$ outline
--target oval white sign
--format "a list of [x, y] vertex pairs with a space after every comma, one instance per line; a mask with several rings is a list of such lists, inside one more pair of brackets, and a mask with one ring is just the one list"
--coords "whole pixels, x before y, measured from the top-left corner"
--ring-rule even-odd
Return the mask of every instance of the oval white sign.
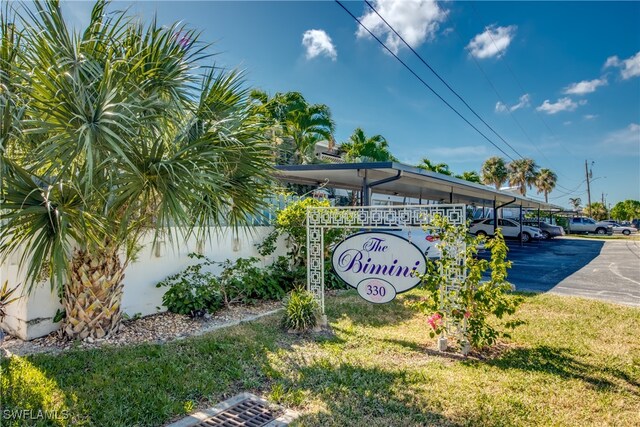
[[414, 244], [403, 238], [393, 234], [378, 232], [364, 232], [349, 236], [335, 247], [332, 257], [333, 268], [337, 275], [349, 285], [358, 289], [359, 294], [368, 301], [379, 303], [388, 302], [395, 298], [395, 294], [404, 292], [418, 285], [421, 280], [418, 276], [426, 273], [426, 259], [423, 251]]

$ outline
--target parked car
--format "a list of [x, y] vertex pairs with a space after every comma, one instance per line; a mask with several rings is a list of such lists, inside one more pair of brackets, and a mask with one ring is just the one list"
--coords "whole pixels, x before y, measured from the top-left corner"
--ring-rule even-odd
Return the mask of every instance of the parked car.
[[591, 218], [575, 217], [577, 218], [571, 218], [568, 222], [569, 233], [583, 233], [587, 234], [592, 233], [602, 235], [613, 235], [613, 228], [611, 224], [602, 221], [598, 222]]
[[[497, 225], [502, 231], [503, 236], [507, 237], [516, 238], [520, 238], [520, 225], [518, 222], [508, 219], [498, 219]], [[478, 236], [493, 236], [494, 232], [494, 219], [486, 219], [471, 225], [469, 232]], [[522, 242], [528, 242], [532, 239], [539, 239], [543, 238], [542, 231], [538, 228], [522, 224]]]
[[611, 224], [613, 228], [613, 232], [616, 233], [622, 233], [623, 235], [627, 235], [627, 236], [633, 233], [637, 233], [639, 231], [635, 228], [630, 226], [626, 226], [619, 223], [613, 222]]
[[640, 219], [635, 218], [637, 219], [631, 219], [631, 226], [635, 227], [636, 229], [640, 229]]
[[539, 222], [535, 221], [524, 221], [523, 224], [529, 226], [535, 227], [540, 229], [542, 234], [543, 238], [547, 240], [553, 238], [553, 237], [564, 236], [565, 234], [563, 227], [557, 225], [553, 225], [542, 221]]

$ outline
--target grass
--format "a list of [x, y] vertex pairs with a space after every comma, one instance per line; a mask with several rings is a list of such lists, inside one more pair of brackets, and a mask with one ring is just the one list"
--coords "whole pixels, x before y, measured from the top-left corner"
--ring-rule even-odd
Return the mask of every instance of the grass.
[[622, 234], [617, 234], [615, 232], [612, 236], [607, 235], [587, 234], [568, 234], [567, 237], [577, 238], [581, 238], [603, 240], [629, 240], [636, 241], [640, 240], [640, 234], [636, 233], [626, 236]]
[[508, 320], [521, 323], [486, 359], [446, 356], [432, 350], [436, 342], [428, 337], [426, 319], [402, 303], [419, 295], [416, 291], [383, 306], [368, 304], [352, 293], [328, 299], [328, 313], [334, 334], [302, 337], [282, 333], [278, 328], [278, 316], [170, 344], [69, 352], [62, 355], [36, 355], [24, 358], [14, 357], [2, 362], [2, 409], [38, 409], [59, 411], [57, 420], [27, 422], [3, 420], [0, 425], [51, 425], [156, 426], [245, 390], [260, 394], [301, 412], [296, 426], [414, 426], [431, 425], [506, 426], [515, 425], [602, 426], [639, 426], [640, 422], [640, 310], [584, 299], [529, 293], [517, 315]]

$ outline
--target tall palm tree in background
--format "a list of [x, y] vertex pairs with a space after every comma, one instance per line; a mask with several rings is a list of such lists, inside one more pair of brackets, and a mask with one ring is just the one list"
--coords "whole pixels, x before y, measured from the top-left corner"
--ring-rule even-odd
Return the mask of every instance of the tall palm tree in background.
[[435, 163], [431, 162], [428, 158], [423, 158], [419, 164], [416, 167], [426, 170], [431, 171], [442, 174], [450, 176], [454, 174], [450, 171], [449, 165], [442, 163]]
[[542, 168], [538, 173], [535, 178], [535, 185], [539, 193], [544, 193], [545, 198], [545, 202], [548, 203], [548, 194], [555, 188], [557, 180], [557, 175], [551, 170], [546, 168]]
[[270, 123], [272, 139], [277, 149], [276, 162], [284, 164], [307, 164], [315, 161], [314, 154], [316, 143], [322, 140], [333, 141], [333, 134], [335, 127], [329, 107], [323, 104], [309, 104], [300, 92], [277, 93], [272, 97], [260, 90], [255, 90], [250, 93], [257, 114], [263, 116], [266, 121]]
[[580, 208], [581, 202], [581, 198], [579, 197], [575, 197], [577, 198], [569, 198], [569, 202], [576, 211], [578, 211]]
[[526, 196], [527, 188], [532, 186], [535, 182], [537, 171], [537, 166], [533, 159], [524, 158], [520, 159], [514, 160], [507, 165], [509, 184], [516, 187], [521, 195]]
[[45, 274], [61, 296], [66, 315], [62, 331], [70, 338], [102, 337], [118, 331], [124, 273], [148, 233], [156, 240], [164, 233], [171, 243], [195, 233], [200, 240], [210, 236], [210, 226], [241, 225], [248, 216], [257, 213], [270, 187], [270, 146], [264, 142], [264, 125], [252, 111], [240, 74], [209, 68], [202, 75], [202, 61], [210, 57], [194, 32], [178, 26], [160, 27], [155, 21], [146, 27], [123, 12], [108, 13], [104, 0], [95, 4], [88, 27], [81, 33], [69, 30], [57, 2], [34, 3], [34, 12], [25, 9], [19, 36], [4, 30], [10, 17], [2, 15], [2, 46], [17, 55], [1, 54], [2, 83], [11, 87], [11, 102], [4, 102], [1, 158], [3, 168], [0, 255], [22, 254], [20, 265], [25, 267], [31, 290]]
[[381, 135], [376, 135], [369, 137], [366, 136], [362, 128], [357, 127], [347, 141], [340, 145], [340, 151], [345, 152], [345, 160], [350, 161], [364, 162], [367, 161], [385, 161], [396, 160], [390, 152], [387, 140]]
[[481, 179], [484, 184], [493, 185], [498, 190], [500, 190], [507, 180], [508, 176], [508, 171], [504, 159], [496, 156], [488, 159], [483, 163], [481, 171]]

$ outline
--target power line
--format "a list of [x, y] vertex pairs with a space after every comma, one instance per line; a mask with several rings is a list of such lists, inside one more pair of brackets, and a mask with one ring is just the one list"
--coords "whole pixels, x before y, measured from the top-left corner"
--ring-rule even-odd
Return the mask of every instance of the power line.
[[[477, 113], [459, 93], [451, 87], [439, 73], [420, 55], [376, 9], [368, 0], [364, 0], [367, 5], [385, 24], [437, 78], [489, 129], [521, 158], [525, 157], [520, 153]], [[508, 112], [509, 114], [519, 128], [533, 147], [538, 151], [547, 162], [552, 163], [548, 157], [542, 152], [525, 130], [522, 125], [515, 117], [509, 109]], [[472, 58], [494, 91], [501, 102], [506, 105], [496, 88], [486, 74], [476, 59], [472, 55]], [[489, 34], [495, 47], [499, 50], [495, 43], [492, 36]], [[569, 191], [569, 189], [559, 184], [556, 185]]]
[[456, 109], [439, 94], [427, 83], [408, 65], [401, 59], [379, 38], [375, 35], [349, 10], [344, 6], [340, 0], [334, 0], [340, 6], [366, 31], [387, 51], [397, 60], [415, 77], [436, 96], [462, 119], [485, 139], [507, 157], [513, 161], [514, 159], [475, 126]]
[[[513, 113], [513, 112], [507, 105], [505, 101], [490, 78], [474, 55], [470, 55], [472, 60], [496, 95], [497, 99], [506, 107], [506, 111], [529, 142], [551, 166], [556, 166], [551, 161], [544, 153], [534, 142], [528, 133], [520, 122]], [[454, 27], [454, 31], [460, 40], [463, 41], [462, 37]], [[566, 177], [566, 175], [558, 170], [560, 174]], [[558, 184], [558, 187], [567, 188]]]
[[375, 8], [368, 0], [364, 0], [365, 2], [376, 14], [410, 50], [414, 53], [423, 64], [446, 86], [488, 129], [489, 129], [521, 158], [524, 157], [511, 145], [492, 127], [468, 104], [460, 94], [456, 91], [439, 75], [434, 68], [430, 66], [424, 58], [408, 44], [405, 40], [395, 29]]
[[[527, 94], [527, 92], [523, 87], [509, 63], [506, 59], [503, 62], [507, 68], [522, 92]], [[538, 112], [534, 108], [534, 113], [539, 119], [550, 133], [557, 139], [557, 136], [549, 126], [548, 124]], [[473, 1], [471, 3], [472, 8], [478, 17], [478, 18], [482, 20], [482, 18]], [[490, 32], [487, 32], [495, 48], [499, 51], [501, 51], [498, 47]], [[560, 143], [560, 145], [568, 154], [573, 155], [564, 145]]]

